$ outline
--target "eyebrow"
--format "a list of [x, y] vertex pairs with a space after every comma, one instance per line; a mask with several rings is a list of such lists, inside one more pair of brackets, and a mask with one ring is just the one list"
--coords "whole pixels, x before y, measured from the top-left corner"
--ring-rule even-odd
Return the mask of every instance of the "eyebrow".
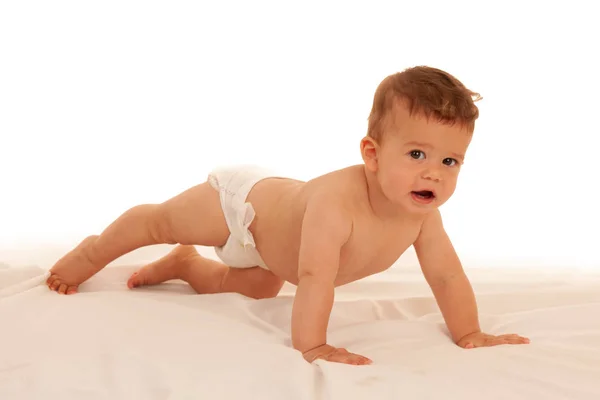
[[[413, 141], [412, 141], [405, 144], [407, 146], [413, 146], [425, 148], [432, 148], [432, 146], [425, 143]], [[464, 161], [464, 155], [452, 152], [450, 154], [456, 158], [461, 159], [459, 160]]]

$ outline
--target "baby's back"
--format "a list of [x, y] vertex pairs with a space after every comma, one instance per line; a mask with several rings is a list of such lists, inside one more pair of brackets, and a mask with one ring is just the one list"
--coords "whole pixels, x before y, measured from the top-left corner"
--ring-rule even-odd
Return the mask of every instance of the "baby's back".
[[306, 182], [290, 179], [270, 178], [257, 183], [249, 195], [248, 200], [254, 207], [256, 216], [250, 228], [262, 258], [272, 272], [293, 284], [297, 284], [298, 259], [303, 218], [307, 203], [311, 197], [326, 192], [337, 196], [351, 212], [352, 232], [348, 241], [341, 251], [337, 285], [341, 285], [387, 269], [415, 240], [421, 225], [414, 221], [392, 223], [374, 218], [368, 199], [367, 185], [362, 166], [355, 166], [332, 172]]
[[309, 197], [307, 192], [308, 182], [284, 178], [268, 178], [257, 183], [249, 194], [248, 199], [255, 211], [256, 215], [250, 229], [253, 235], [259, 252], [263, 260], [272, 272], [286, 280], [292, 282], [295, 276], [293, 271], [297, 269], [297, 263], [303, 215]]

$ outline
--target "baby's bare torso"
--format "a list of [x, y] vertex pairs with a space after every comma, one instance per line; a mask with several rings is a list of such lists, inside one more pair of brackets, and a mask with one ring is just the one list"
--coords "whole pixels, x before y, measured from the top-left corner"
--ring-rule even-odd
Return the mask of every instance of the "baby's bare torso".
[[335, 193], [352, 212], [352, 233], [341, 251], [339, 269], [335, 284], [339, 286], [388, 269], [414, 242], [418, 236], [421, 224], [419, 220], [412, 220], [385, 222], [374, 215], [368, 200], [367, 183], [362, 166], [355, 166], [327, 174], [306, 182], [289, 179], [270, 178], [257, 183], [247, 198], [255, 210], [256, 216], [250, 228], [262, 258], [272, 272], [292, 284], [297, 284], [298, 258], [303, 217], [307, 202], [311, 197], [324, 191]]

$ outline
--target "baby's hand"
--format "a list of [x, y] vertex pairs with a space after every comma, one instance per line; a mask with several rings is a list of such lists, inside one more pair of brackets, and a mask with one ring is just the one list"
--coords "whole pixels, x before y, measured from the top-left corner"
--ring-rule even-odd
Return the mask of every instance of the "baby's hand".
[[363, 356], [349, 352], [343, 348], [336, 348], [326, 344], [303, 353], [303, 357], [310, 363], [317, 359], [323, 359], [327, 361], [334, 362], [356, 365], [367, 365], [372, 363], [371, 360]]
[[496, 336], [487, 334], [480, 332], [476, 332], [465, 336], [458, 341], [457, 345], [463, 348], [468, 349], [480, 347], [487, 347], [506, 344], [526, 344], [530, 343], [530, 339], [514, 334], [508, 334]]

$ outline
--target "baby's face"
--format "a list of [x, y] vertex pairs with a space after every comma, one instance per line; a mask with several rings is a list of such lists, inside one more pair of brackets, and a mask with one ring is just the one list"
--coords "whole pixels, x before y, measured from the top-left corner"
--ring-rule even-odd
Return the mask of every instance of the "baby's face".
[[390, 201], [412, 212], [427, 212], [444, 204], [455, 191], [458, 175], [471, 139], [471, 134], [463, 127], [457, 124], [452, 126], [432, 120], [428, 121], [422, 117], [409, 117], [406, 110], [400, 109], [395, 122], [388, 125], [384, 141], [378, 152], [378, 179], [384, 194]]

